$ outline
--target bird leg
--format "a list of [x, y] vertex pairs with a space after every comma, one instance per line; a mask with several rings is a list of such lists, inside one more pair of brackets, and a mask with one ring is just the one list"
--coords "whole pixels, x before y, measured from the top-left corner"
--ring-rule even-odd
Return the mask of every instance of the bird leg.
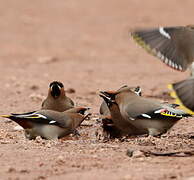
[[73, 135], [77, 137], [81, 136], [78, 130], [74, 129], [73, 128], [72, 133]]

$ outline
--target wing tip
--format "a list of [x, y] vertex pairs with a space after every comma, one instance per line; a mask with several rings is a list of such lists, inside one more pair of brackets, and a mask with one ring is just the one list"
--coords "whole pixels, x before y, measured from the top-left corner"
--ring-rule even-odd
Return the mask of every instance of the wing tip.
[[159, 51], [154, 48], [151, 48], [149, 44], [144, 41], [142, 37], [137, 33], [139, 32], [134, 31], [130, 32], [130, 33], [135, 42], [148, 52], [150, 54], [160, 59], [165, 64], [169, 67], [175, 70], [183, 72], [188, 68], [185, 68], [179, 64], [174, 63], [173, 61], [169, 59], [165, 56]]

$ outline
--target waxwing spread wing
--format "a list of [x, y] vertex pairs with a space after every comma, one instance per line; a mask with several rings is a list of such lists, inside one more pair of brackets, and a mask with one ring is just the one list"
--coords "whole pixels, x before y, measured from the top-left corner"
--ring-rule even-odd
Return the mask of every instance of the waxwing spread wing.
[[160, 27], [160, 28], [144, 30], [136, 30], [131, 33], [131, 34], [135, 41], [149, 53], [157, 57], [163, 61], [166, 64], [172, 68], [180, 71], [184, 71], [187, 69], [188, 65], [190, 65], [193, 60], [194, 48], [193, 50], [194, 38], [194, 31], [189, 28], [185, 27]]

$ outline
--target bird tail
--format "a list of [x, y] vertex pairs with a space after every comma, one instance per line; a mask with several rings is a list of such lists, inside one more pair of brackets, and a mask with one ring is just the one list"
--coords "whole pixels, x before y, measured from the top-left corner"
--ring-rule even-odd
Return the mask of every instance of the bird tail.
[[[194, 100], [193, 88], [189, 87], [193, 84], [187, 82], [189, 81], [187, 80], [183, 80], [185, 81], [177, 82], [179, 83], [170, 84], [167, 86], [170, 91], [170, 96], [174, 98], [175, 99], [175, 103], [180, 105], [179, 108], [183, 110], [187, 113], [191, 115], [194, 115], [194, 104], [193, 100]], [[194, 86], [194, 81], [193, 83]]]
[[45, 120], [45, 116], [41, 115], [42, 114], [38, 114], [34, 113], [37, 111], [33, 111], [33, 112], [24, 113], [20, 114], [17, 114], [11, 113], [11, 115], [0, 115], [1, 117], [8, 118], [12, 120], [21, 119], [29, 119], [40, 118], [44, 118]]
[[10, 115], [0, 115], [0, 117], [6, 118], [10, 118], [12, 116]]

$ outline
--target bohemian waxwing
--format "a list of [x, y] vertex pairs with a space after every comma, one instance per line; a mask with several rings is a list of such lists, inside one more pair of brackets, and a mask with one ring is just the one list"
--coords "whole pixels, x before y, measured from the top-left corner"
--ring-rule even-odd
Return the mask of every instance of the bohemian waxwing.
[[173, 108], [173, 106], [159, 102], [158, 101], [138, 96], [128, 88], [123, 88], [122, 90], [118, 91], [111, 91], [101, 92], [102, 96], [106, 96], [107, 100], [109, 97], [109, 103], [110, 101], [113, 106], [113, 104], [117, 105], [118, 110], [112, 109], [111, 110], [111, 105], [108, 105], [111, 112], [111, 116], [115, 126], [120, 126], [121, 123], [125, 124], [128, 123], [135, 127], [136, 128], [142, 133], [146, 133], [153, 136], [156, 136], [166, 132], [169, 129], [179, 120], [190, 115], [181, 110]]
[[189, 26], [167, 27], [162, 27], [150, 29], [138, 29], [134, 30], [131, 34], [135, 41], [146, 50], [151, 54], [158, 57], [160, 59], [166, 64], [172, 68], [173, 68], [180, 71], [185, 71], [191, 64], [194, 60], [194, 25], [187, 25]]
[[87, 118], [89, 114], [85, 115], [83, 115], [84, 113], [88, 108], [73, 108], [71, 111], [60, 112], [51, 110], [40, 110], [32, 112], [20, 114], [2, 115], [3, 116], [1, 117], [8, 118], [14, 121], [24, 128], [26, 138], [30, 139], [34, 139], [38, 136], [41, 136], [42, 138], [49, 139], [56, 139], [61, 138], [71, 133], [77, 133], [77, 132], [76, 128]]
[[51, 110], [63, 112], [64, 111], [74, 107], [74, 104], [72, 100], [68, 97], [66, 95], [63, 84], [62, 83], [57, 81], [53, 81], [49, 86], [48, 94], [47, 98], [43, 101], [42, 105], [42, 109], [46, 109]]
[[186, 80], [177, 83], [171, 84], [168, 86], [172, 91], [171, 95], [176, 98], [176, 103], [178, 103], [182, 109], [186, 110], [186, 112], [193, 114], [194, 106], [194, 90], [193, 92], [194, 84], [193, 74], [194, 70], [194, 27], [192, 24], [187, 26], [171, 27], [163, 27], [151, 29], [140, 29], [134, 30], [131, 34], [137, 43], [144, 48], [150, 53], [155, 56], [161, 59], [164, 63], [173, 68], [177, 70], [184, 71], [190, 66], [191, 70], [192, 77]]
[[103, 123], [103, 126], [102, 126], [105, 133], [109, 134], [110, 138], [113, 137], [119, 137], [125, 135], [135, 135], [142, 134], [144, 133], [140, 131], [142, 130], [138, 130], [135, 126], [130, 123], [130, 121], [126, 121], [123, 117], [120, 112], [119, 106], [109, 97], [105, 94], [102, 92], [100, 95], [104, 100], [108, 107], [110, 112], [110, 116], [106, 116], [102, 119]]
[[[114, 124], [111, 118], [110, 110], [109, 109], [106, 102], [105, 103], [104, 99], [100, 107], [100, 112], [102, 121], [102, 125], [104, 137], [111, 138], [118, 138], [124, 135], [127, 135], [131, 133], [128, 131], [124, 131], [120, 129], [117, 128]], [[138, 85], [137, 87], [131, 87], [129, 88], [137, 94], [137, 95], [141, 96], [142, 92], [141, 93], [141, 89]], [[125, 85], [118, 89], [118, 91], [123, 88], [127, 87], [129, 87]]]
[[[106, 101], [103, 101], [100, 107], [100, 114], [102, 115], [109, 116], [110, 114], [109, 108], [108, 107], [106, 103], [104, 102]], [[139, 96], [143, 95], [142, 94], [142, 92], [140, 86], [136, 86], [138, 87], [129, 87], [129, 88]], [[125, 85], [123, 86], [116, 91], [119, 91], [124, 88], [125, 88], [129, 86]]]
[[192, 68], [191, 77], [185, 80], [183, 80], [179, 82], [171, 84], [168, 85], [168, 87], [171, 91], [170, 95], [174, 98], [175, 98], [175, 103], [179, 104], [181, 109], [185, 110], [187, 113], [194, 114], [194, 67], [192, 63]]

